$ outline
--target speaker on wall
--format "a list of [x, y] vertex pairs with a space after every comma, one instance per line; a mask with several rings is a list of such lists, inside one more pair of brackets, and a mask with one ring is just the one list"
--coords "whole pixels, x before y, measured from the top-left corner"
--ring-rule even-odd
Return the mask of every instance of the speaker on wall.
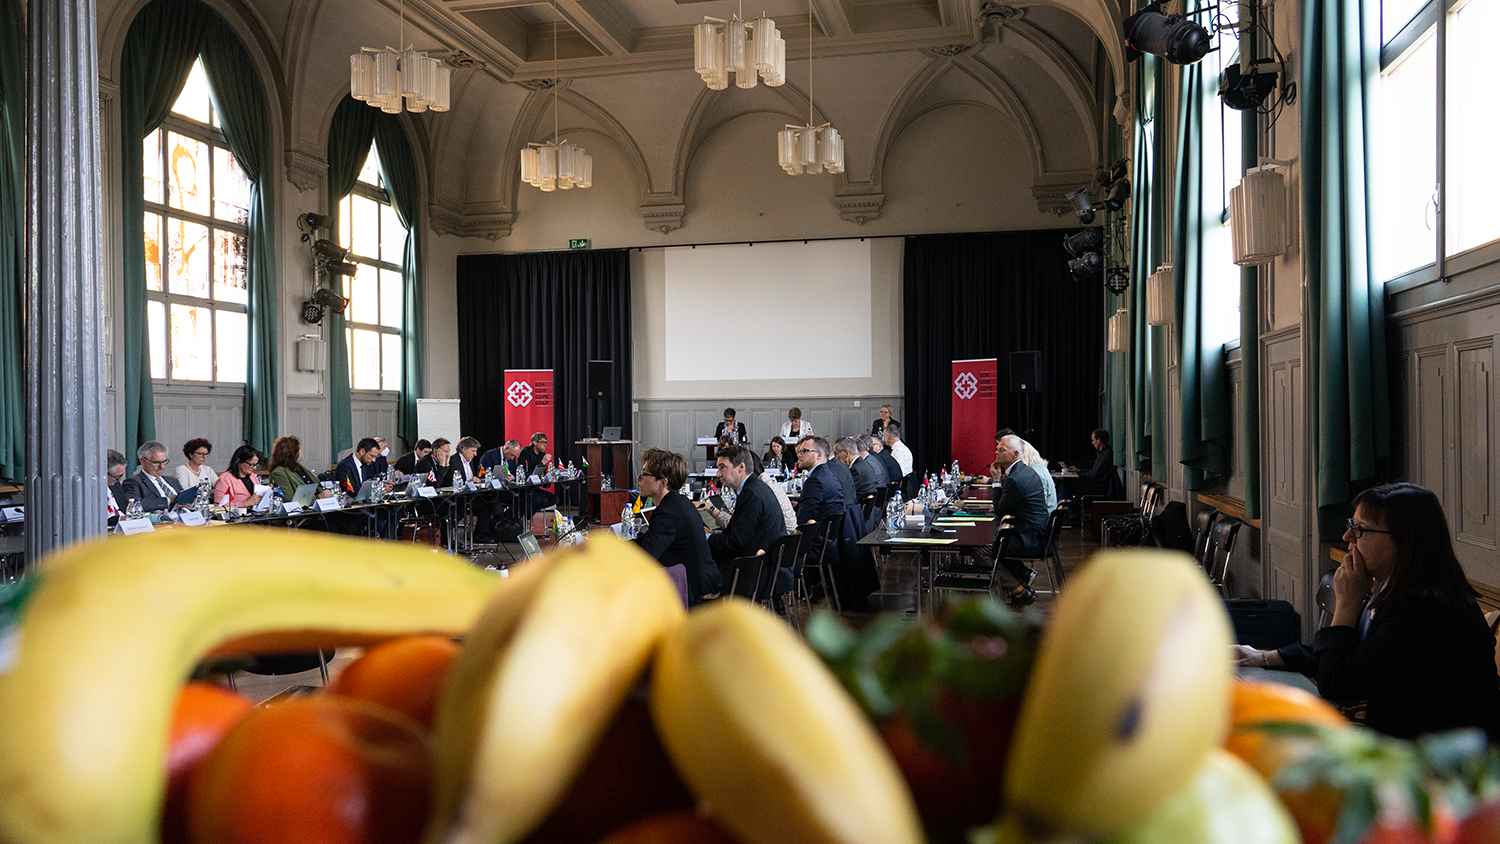
[[589, 360], [588, 365], [588, 397], [592, 399], [605, 397], [610, 390], [613, 372], [613, 360]]
[[1041, 354], [1039, 350], [1011, 352], [1009, 358], [1010, 390], [1017, 393], [1036, 392], [1042, 391]]

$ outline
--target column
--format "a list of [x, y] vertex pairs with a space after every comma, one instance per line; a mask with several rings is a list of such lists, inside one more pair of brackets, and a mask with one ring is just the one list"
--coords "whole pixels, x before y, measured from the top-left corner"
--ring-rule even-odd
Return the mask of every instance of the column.
[[28, 0], [28, 54], [26, 351], [27, 417], [26, 487], [27, 503], [26, 552], [30, 567], [54, 550], [106, 530], [106, 495], [102, 307], [102, 261], [99, 114], [95, 0]]

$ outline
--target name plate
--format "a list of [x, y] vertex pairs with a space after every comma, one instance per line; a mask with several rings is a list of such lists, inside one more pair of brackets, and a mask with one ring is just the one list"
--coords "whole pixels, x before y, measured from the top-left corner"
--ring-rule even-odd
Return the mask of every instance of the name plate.
[[140, 519], [122, 520], [118, 522], [118, 527], [121, 533], [128, 536], [155, 531], [152, 521], [148, 518], [138, 518]]
[[528, 477], [528, 482], [532, 484], [538, 484], [542, 483], [541, 478], [537, 475], [533, 474]]
[[294, 502], [284, 502], [282, 509], [282, 515], [295, 515], [303, 512], [303, 508], [301, 504], [293, 501]]
[[424, 498], [435, 498], [438, 494], [436, 488], [424, 486], [417, 489], [417, 496]]
[[7, 521], [25, 521], [24, 510], [24, 506], [17, 506], [11, 507], [0, 508], [0, 520]]
[[491, 478], [488, 482], [489, 488], [498, 490], [504, 488], [504, 483], [502, 479], [498, 478]]
[[328, 512], [337, 511], [341, 509], [340, 505], [337, 498], [331, 497], [329, 498], [317, 499], [314, 503], [318, 512]]
[[464, 488], [468, 491], [472, 492], [477, 491], [478, 487], [474, 482], [470, 481], [464, 484]]
[[182, 525], [187, 526], [201, 526], [206, 524], [206, 520], [202, 512], [195, 510], [187, 510], [179, 513], [179, 520]]

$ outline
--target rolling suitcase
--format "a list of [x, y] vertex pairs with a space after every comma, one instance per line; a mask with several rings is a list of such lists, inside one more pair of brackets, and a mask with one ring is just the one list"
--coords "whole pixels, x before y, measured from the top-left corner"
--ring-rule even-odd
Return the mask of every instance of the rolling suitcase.
[[1281, 600], [1247, 599], [1228, 599], [1224, 602], [1231, 619], [1237, 643], [1261, 649], [1277, 648], [1298, 642], [1300, 635], [1300, 617], [1289, 602]]

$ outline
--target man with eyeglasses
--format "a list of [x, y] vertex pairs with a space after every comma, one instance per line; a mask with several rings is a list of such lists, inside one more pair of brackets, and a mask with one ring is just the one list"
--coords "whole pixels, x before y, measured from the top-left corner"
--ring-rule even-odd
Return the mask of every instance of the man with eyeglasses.
[[163, 475], [168, 462], [168, 449], [162, 442], [152, 440], [142, 444], [136, 452], [141, 469], [122, 484], [125, 500], [140, 499], [142, 512], [159, 512], [167, 510], [181, 489], [174, 479]]
[[126, 475], [127, 465], [126, 459], [122, 453], [113, 449], [107, 449], [107, 471], [108, 497], [107, 501], [108, 513], [112, 518], [121, 514], [125, 502], [123, 482]]
[[[725, 582], [733, 582], [733, 560], [753, 556], [759, 551], [766, 550], [779, 538], [788, 534], [773, 491], [762, 480], [753, 477], [754, 461], [749, 449], [740, 445], [730, 445], [715, 454], [720, 486], [737, 490], [735, 505], [727, 528], [708, 537], [709, 549]], [[743, 595], [751, 594], [755, 586], [753, 575], [748, 583], [742, 576], [737, 591]]]
[[796, 447], [799, 469], [810, 471], [803, 485], [797, 518], [804, 525], [811, 521], [818, 524], [812, 530], [808, 555], [812, 557], [825, 541], [824, 527], [832, 517], [843, 514], [844, 520], [839, 536], [830, 538], [837, 546], [837, 562], [832, 568], [841, 609], [863, 611], [866, 607], [868, 594], [878, 588], [871, 558], [867, 563], [856, 544], [863, 533], [863, 518], [854, 494], [854, 481], [847, 467], [838, 461], [830, 461], [831, 447], [825, 438], [813, 436], [801, 438]]

